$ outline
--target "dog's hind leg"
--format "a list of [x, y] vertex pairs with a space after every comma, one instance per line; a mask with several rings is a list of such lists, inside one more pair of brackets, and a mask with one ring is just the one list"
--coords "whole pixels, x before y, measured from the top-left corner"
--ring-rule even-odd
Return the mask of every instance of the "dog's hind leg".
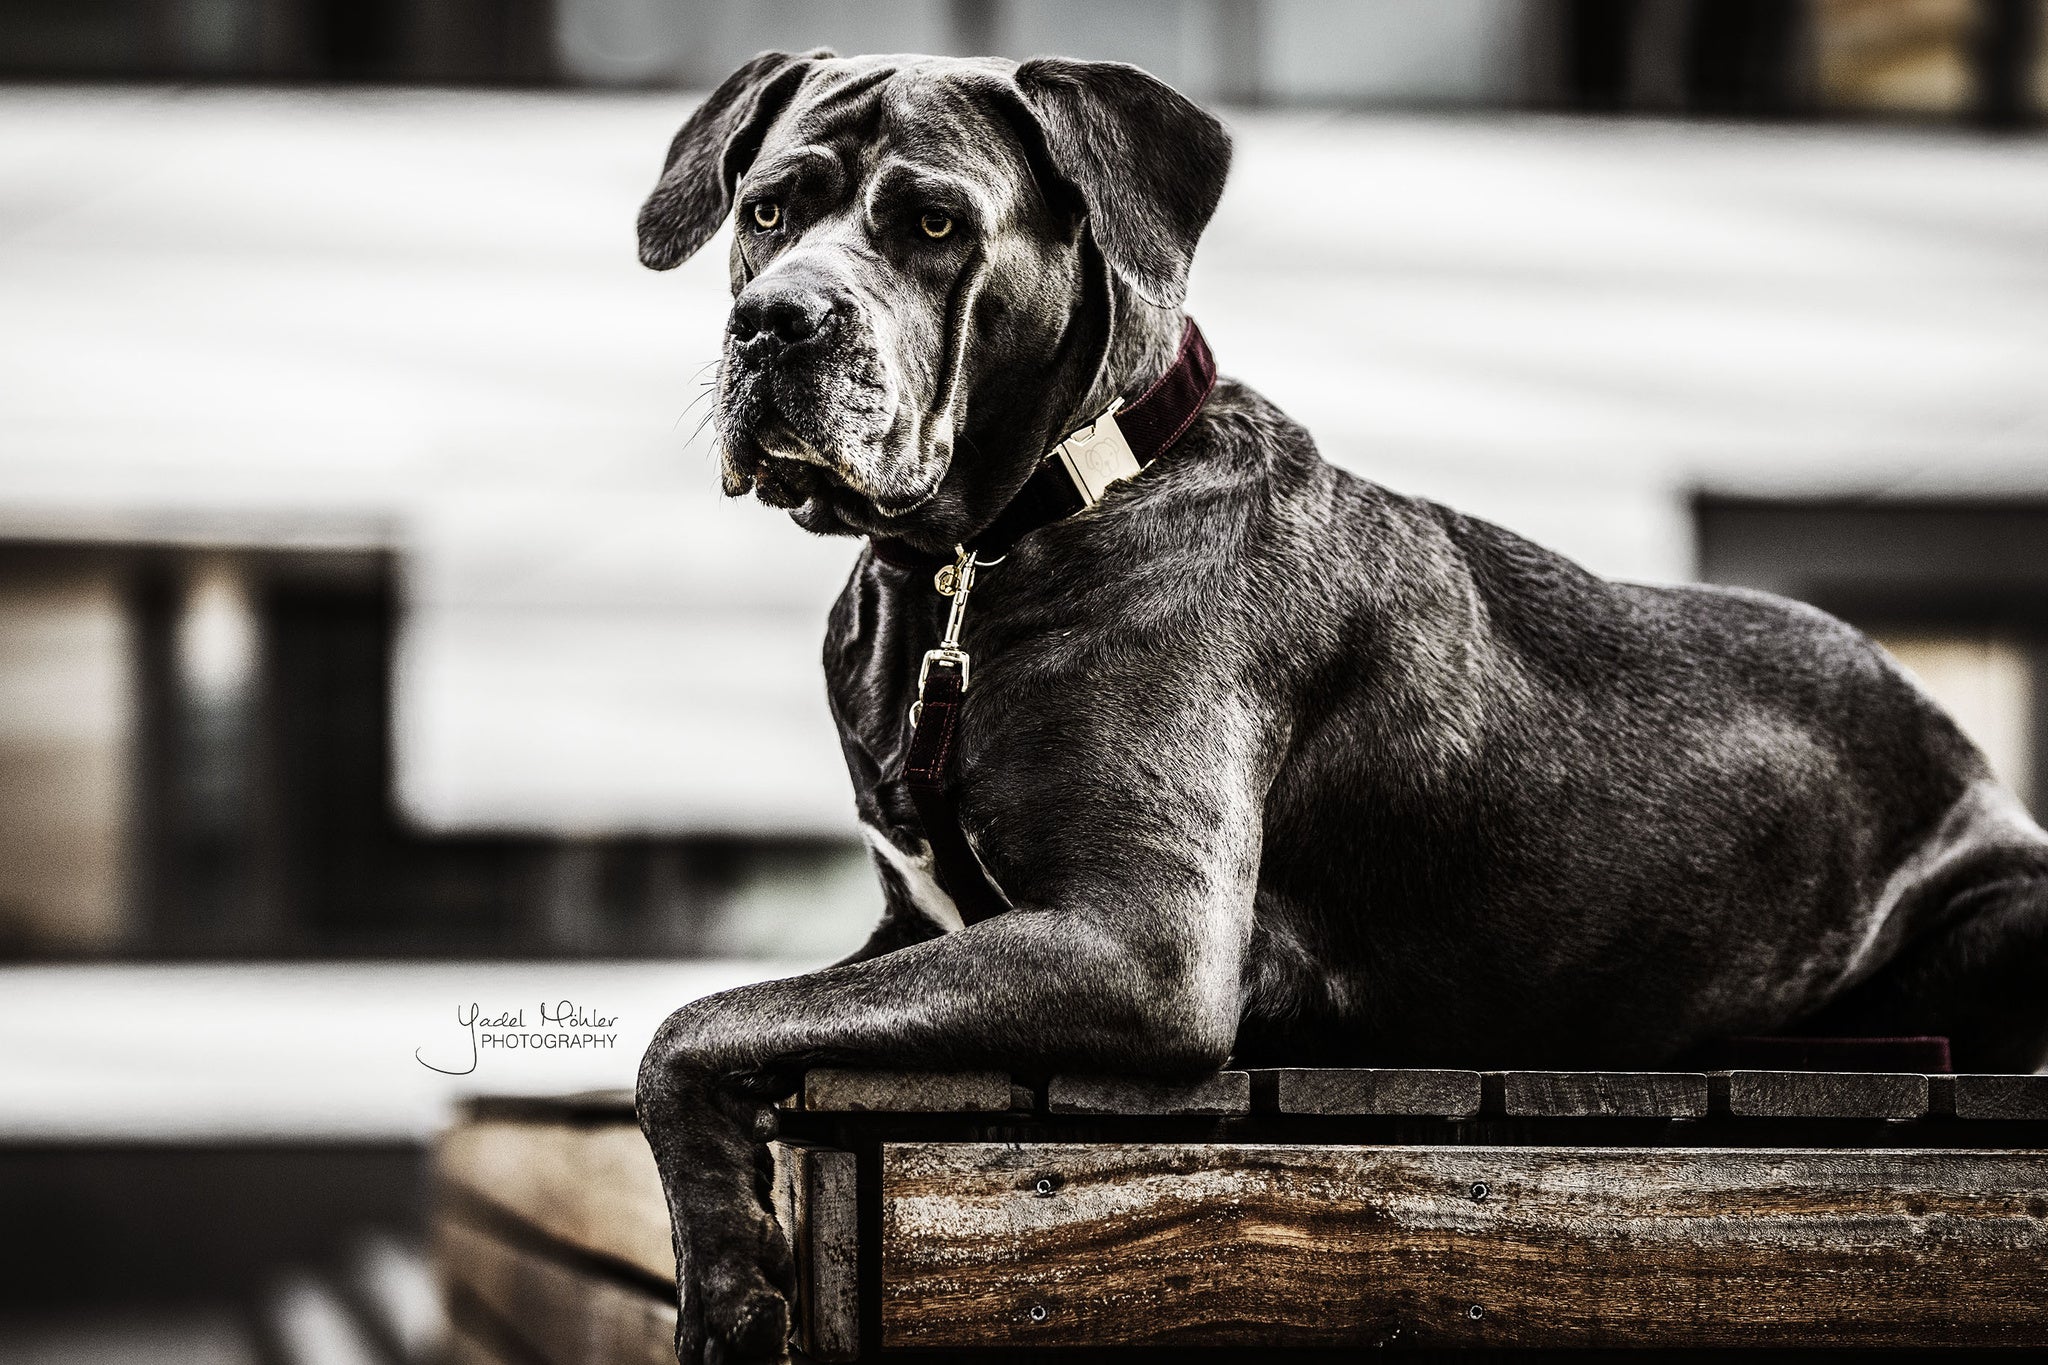
[[1856, 1036], [1948, 1036], [1957, 1071], [2033, 1072], [2048, 1062], [2048, 872], [1991, 881], [1958, 894], [1939, 927], [1902, 945], [1890, 963], [1800, 1025], [1804, 1034]]

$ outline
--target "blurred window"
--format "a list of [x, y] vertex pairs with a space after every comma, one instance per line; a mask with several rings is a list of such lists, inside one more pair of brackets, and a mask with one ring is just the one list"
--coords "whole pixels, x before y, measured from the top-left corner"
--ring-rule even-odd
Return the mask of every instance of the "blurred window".
[[391, 765], [392, 654], [398, 613], [394, 562], [381, 552], [0, 543], [0, 959], [122, 955], [154, 958], [727, 956], [822, 962], [863, 940], [881, 906], [866, 856], [849, 839], [527, 829], [446, 834], [411, 828], [395, 809]]
[[1538, 101], [1591, 112], [1695, 113], [1718, 117], [1773, 117], [1808, 113], [1917, 118], [1972, 118], [2003, 127], [2038, 120], [2048, 108], [2047, 0], [1616, 0], [1558, 0], [1533, 6], [1527, 44], [1531, 94]]
[[1968, 114], [2002, 126], [2037, 119], [2048, 105], [2047, 0], [1114, 0], [898, 0], [855, 5], [836, 0], [278, 0], [16, 0], [0, 7], [0, 73], [56, 77], [711, 87], [757, 50], [827, 47], [843, 53], [923, 50], [1021, 57], [1043, 53], [1137, 62], [1199, 99], [1343, 106], [1490, 107], [1519, 102], [1597, 112], [1772, 117], [1812, 113], [1952, 118]]
[[1815, 0], [1817, 90], [1824, 107], [1847, 112], [1878, 113], [1955, 114], [1967, 108], [1973, 86], [1970, 46], [1979, 8], [1975, 0]]

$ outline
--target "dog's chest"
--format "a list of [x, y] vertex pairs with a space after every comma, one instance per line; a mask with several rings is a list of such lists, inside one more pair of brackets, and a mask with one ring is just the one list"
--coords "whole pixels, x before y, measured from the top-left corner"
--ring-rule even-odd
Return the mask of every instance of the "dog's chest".
[[[945, 604], [929, 575], [871, 565], [854, 575], [836, 610], [825, 659], [835, 714], [846, 750], [865, 836], [883, 876], [927, 921], [947, 932], [963, 927], [964, 916], [940, 882], [929, 838], [905, 781], [905, 759], [912, 740], [911, 708], [918, 699], [919, 663], [939, 643]], [[955, 718], [947, 784], [961, 804], [955, 814], [962, 833], [977, 862], [981, 853], [961, 772], [977, 708], [970, 703]], [[975, 701], [987, 687], [1002, 685], [1004, 658], [995, 638], [1006, 634], [994, 619], [971, 621], [964, 638], [973, 659]], [[1001, 755], [982, 751], [981, 762], [1002, 763]]]
[[[934, 861], [928, 845], [917, 839], [918, 853], [906, 853], [889, 834], [873, 825], [863, 825], [863, 832], [877, 860], [917, 911], [940, 930], [948, 933], [964, 928], [964, 919], [954, 901], [938, 883], [933, 868]], [[907, 831], [899, 831], [898, 837], [916, 838]]]

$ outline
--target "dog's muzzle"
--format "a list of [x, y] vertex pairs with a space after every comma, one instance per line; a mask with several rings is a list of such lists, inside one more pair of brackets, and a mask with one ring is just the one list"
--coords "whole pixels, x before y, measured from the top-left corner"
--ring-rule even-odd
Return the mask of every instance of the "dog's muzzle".
[[795, 508], [821, 491], [834, 466], [794, 429], [782, 410], [777, 389], [788, 389], [791, 371], [819, 365], [827, 334], [834, 331], [832, 302], [817, 291], [757, 284], [742, 292], [728, 320], [726, 419], [729, 427], [725, 474], [726, 492], [737, 497], [753, 488], [768, 505]]

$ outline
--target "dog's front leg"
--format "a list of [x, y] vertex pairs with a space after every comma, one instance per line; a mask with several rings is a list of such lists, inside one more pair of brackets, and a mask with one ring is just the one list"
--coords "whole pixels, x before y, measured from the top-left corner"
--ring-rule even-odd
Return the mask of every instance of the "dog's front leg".
[[1228, 1057], [1238, 1019], [1239, 968], [1249, 932], [1257, 859], [1257, 823], [1230, 840], [1227, 866], [1174, 858], [1172, 869], [1144, 868], [1142, 855], [1119, 864], [1116, 890], [1100, 877], [1070, 879], [1054, 909], [1039, 897], [996, 919], [875, 958], [707, 997], [679, 1010], [660, 1028], [641, 1065], [638, 1110], [662, 1177], [674, 1230], [681, 1298], [677, 1351], [684, 1364], [781, 1357], [788, 1325], [789, 1251], [768, 1213], [756, 1175], [773, 1097], [791, 1089], [804, 1066], [827, 1064], [943, 1069], [989, 1067], [1189, 1073], [1214, 1068]]

